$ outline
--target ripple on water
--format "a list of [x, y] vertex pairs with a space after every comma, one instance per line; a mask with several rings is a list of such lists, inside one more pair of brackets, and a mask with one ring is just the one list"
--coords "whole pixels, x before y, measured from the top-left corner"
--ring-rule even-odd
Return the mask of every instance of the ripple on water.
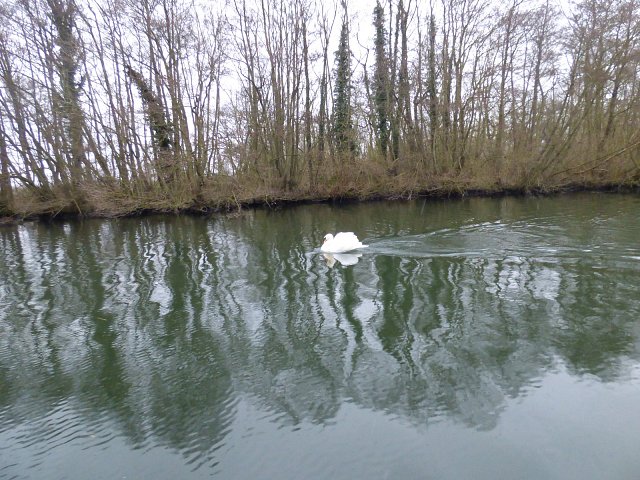
[[[443, 204], [441, 221], [416, 217], [405, 206], [391, 210], [363, 205], [342, 220], [369, 228], [366, 249], [357, 265], [329, 270], [315, 252], [302, 253], [318, 243], [311, 238], [342, 215], [316, 216], [317, 209], [298, 223], [276, 211], [225, 221], [170, 219], [116, 223], [118, 228], [93, 227], [35, 230], [0, 253], [10, 258], [0, 268], [0, 386], [0, 422], [0, 465], [0, 478], [82, 476], [79, 465], [99, 466], [104, 477], [202, 477], [220, 473], [223, 478], [315, 477], [418, 478], [426, 471], [411, 470], [411, 459], [424, 459], [440, 445], [436, 460], [455, 463], [457, 454], [496, 459], [493, 453], [522, 448], [536, 462], [543, 443], [530, 443], [522, 423], [509, 418], [508, 409], [553, 392], [543, 381], [553, 372], [553, 357], [567, 365], [566, 379], [583, 378], [575, 393], [598, 428], [611, 413], [582, 395], [603, 384], [603, 405], [614, 385], [628, 383], [625, 405], [637, 405], [638, 363], [638, 273], [640, 266], [637, 232], [625, 233], [626, 224], [637, 218], [635, 206], [629, 221], [611, 222], [604, 213], [592, 221], [577, 221], [574, 215], [511, 215], [503, 202], [482, 201], [488, 212], [462, 212]], [[605, 441], [576, 445], [584, 459], [592, 457]], [[542, 432], [553, 430], [557, 403], [545, 410], [554, 421], [540, 422]], [[514, 433], [504, 445], [496, 443], [503, 421]], [[626, 446], [613, 435], [605, 439], [622, 452]], [[568, 427], [580, 437], [585, 425], [578, 420]], [[614, 418], [624, 431], [626, 410]], [[109, 248], [98, 248], [108, 235]]]

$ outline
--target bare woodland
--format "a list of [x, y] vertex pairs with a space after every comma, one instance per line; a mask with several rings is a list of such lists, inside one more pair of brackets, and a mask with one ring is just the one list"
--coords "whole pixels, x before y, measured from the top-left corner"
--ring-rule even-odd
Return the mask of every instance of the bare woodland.
[[550, 190], [572, 186], [637, 185], [640, 181], [640, 0], [582, 0], [569, 4], [546, 1], [512, 0], [508, 3], [483, 0], [390, 0], [371, 4], [366, 33], [356, 27], [349, 3], [314, 0], [232, 0], [213, 2], [184, 0], [10, 0], [0, 4], [0, 216], [67, 213], [121, 215], [144, 211], [204, 210], [257, 202], [344, 197], [399, 196], [469, 190]]

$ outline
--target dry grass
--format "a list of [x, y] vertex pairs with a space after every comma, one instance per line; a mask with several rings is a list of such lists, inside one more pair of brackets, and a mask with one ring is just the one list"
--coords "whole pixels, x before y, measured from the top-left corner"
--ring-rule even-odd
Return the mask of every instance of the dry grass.
[[341, 164], [331, 162], [318, 172], [311, 186], [306, 171], [300, 173], [301, 182], [286, 189], [270, 175], [262, 175], [258, 172], [245, 173], [234, 176], [218, 175], [198, 184], [184, 180], [176, 183], [170, 188], [145, 182], [136, 184], [122, 185], [117, 182], [90, 182], [77, 186], [76, 190], [60, 186], [46, 192], [19, 188], [14, 195], [13, 218], [53, 217], [72, 215], [111, 217], [135, 215], [150, 212], [175, 213], [187, 211], [203, 212], [220, 211], [238, 212], [244, 207], [308, 201], [320, 201], [348, 199], [361, 200], [378, 198], [409, 199], [421, 196], [459, 196], [467, 194], [491, 194], [536, 191], [545, 192], [582, 188], [589, 189], [609, 188], [613, 186], [637, 187], [640, 183], [640, 175], [631, 162], [618, 158], [612, 158], [605, 164], [582, 162], [576, 156], [535, 177], [524, 161], [503, 162], [499, 171], [492, 169], [490, 161], [481, 159], [467, 162], [461, 174], [454, 170], [442, 171], [435, 175], [418, 159], [407, 159], [403, 162], [389, 163], [379, 159], [346, 161]]

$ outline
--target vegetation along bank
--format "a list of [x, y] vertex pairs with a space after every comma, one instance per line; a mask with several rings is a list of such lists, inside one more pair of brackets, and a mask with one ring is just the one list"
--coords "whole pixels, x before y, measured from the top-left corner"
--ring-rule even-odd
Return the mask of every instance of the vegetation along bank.
[[454, 0], [440, 3], [392, 1], [355, 11], [355, 3], [300, 0], [212, 2], [202, 7], [189, 0], [87, 0], [11, 0], [0, 7], [0, 217], [20, 218], [66, 214], [114, 216], [153, 211], [207, 211], [286, 201], [446, 195], [470, 192], [543, 192], [574, 188], [634, 187], [640, 184], [640, 2], [636, 0], [581, 0], [569, 6], [563, 2]]

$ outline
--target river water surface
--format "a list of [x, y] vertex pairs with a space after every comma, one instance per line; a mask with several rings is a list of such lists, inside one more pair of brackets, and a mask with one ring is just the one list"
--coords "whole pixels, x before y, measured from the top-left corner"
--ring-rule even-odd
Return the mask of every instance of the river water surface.
[[[0, 228], [0, 478], [93, 479], [141, 478], [314, 479], [639, 479], [640, 471], [640, 197], [632, 195], [580, 194], [545, 198], [515, 198], [303, 206], [280, 210], [260, 210], [210, 218], [160, 217], [25, 225]], [[326, 232], [353, 231], [369, 246], [360, 256], [326, 257], [316, 251]]]

